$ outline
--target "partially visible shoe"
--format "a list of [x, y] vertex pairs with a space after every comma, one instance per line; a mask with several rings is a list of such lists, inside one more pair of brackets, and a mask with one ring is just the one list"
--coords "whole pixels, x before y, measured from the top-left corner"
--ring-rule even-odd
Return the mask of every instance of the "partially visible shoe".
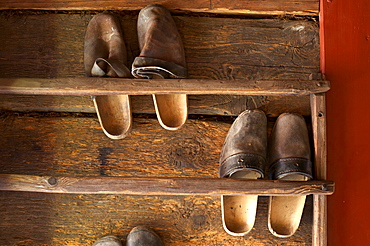
[[[157, 78], [185, 78], [187, 74], [185, 55], [183, 44], [175, 23], [170, 13], [165, 7], [155, 4], [147, 6], [140, 11], [138, 19], [137, 27], [139, 44], [141, 52], [139, 56], [135, 58], [132, 67], [132, 75], [138, 78], [156, 79]], [[162, 127], [168, 130], [178, 130], [186, 121], [188, 112], [187, 105], [187, 94], [172, 94], [164, 95], [153, 95], [154, 104], [158, 120]]]
[[[273, 180], [300, 181], [306, 181], [312, 179], [312, 167], [309, 138], [306, 124], [304, 118], [298, 114], [286, 113], [279, 116], [273, 129], [269, 146], [268, 157], [270, 165], [269, 170], [269, 178]], [[268, 226], [271, 233], [275, 236], [285, 238], [293, 235], [299, 226], [306, 199], [306, 196], [272, 196], [269, 203]]]
[[[264, 177], [266, 159], [267, 143], [267, 119], [263, 111], [256, 110], [246, 110], [238, 116], [230, 128], [226, 138], [221, 152], [220, 163], [220, 178], [228, 178], [259, 179]], [[229, 234], [235, 236], [243, 236], [250, 232], [254, 225], [257, 207], [258, 195], [239, 195], [237, 196], [221, 196], [222, 219], [224, 230]]]
[[95, 242], [92, 246], [122, 246], [122, 244], [120, 240], [119, 240], [116, 236], [110, 235], [99, 239], [99, 240]]
[[133, 228], [129, 234], [127, 238], [126, 246], [163, 246], [162, 240], [160, 238], [154, 231], [146, 227], [142, 226], [138, 226], [134, 228]]
[[[127, 52], [119, 22], [112, 14], [102, 13], [93, 17], [89, 23], [86, 31], [84, 47], [84, 62], [85, 72], [88, 77], [131, 77], [130, 71], [127, 67]], [[125, 137], [131, 129], [132, 122], [132, 118], [129, 95], [107, 95], [105, 96], [94, 96], [93, 99], [99, 121], [104, 133], [111, 139], [121, 139]]]

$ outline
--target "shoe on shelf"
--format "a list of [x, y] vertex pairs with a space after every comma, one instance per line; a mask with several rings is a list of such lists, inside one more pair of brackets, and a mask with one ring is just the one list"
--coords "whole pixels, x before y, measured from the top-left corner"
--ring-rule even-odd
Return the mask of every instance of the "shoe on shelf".
[[99, 239], [99, 240], [95, 242], [92, 246], [122, 246], [122, 244], [120, 240], [119, 240], [116, 236], [110, 235]]
[[[183, 44], [175, 23], [169, 11], [163, 6], [157, 4], [153, 4], [147, 6], [140, 11], [138, 19], [137, 27], [139, 44], [141, 52], [139, 56], [135, 58], [132, 67], [132, 73], [134, 77], [139, 78], [155, 79], [180, 78], [185, 78], [187, 74], [185, 55]], [[163, 94], [159, 95], [153, 95], [154, 104], [158, 120], [161, 126], [168, 130], [176, 130], [182, 127], [186, 121], [188, 113], [187, 98], [186, 94]]]
[[[84, 47], [84, 64], [86, 76], [91, 77], [116, 77], [127, 78], [131, 77], [130, 71], [127, 67], [127, 53], [119, 21], [115, 16], [107, 13], [102, 13], [93, 17], [89, 23], [86, 31]], [[132, 127], [132, 117], [129, 95], [100, 95], [98, 96], [93, 96], [93, 101], [95, 106], [99, 121], [104, 133], [111, 139], [121, 139], [127, 136]]]
[[[225, 140], [221, 153], [220, 162], [220, 178], [226, 178], [260, 179], [264, 177], [266, 159], [267, 143], [267, 119], [264, 113], [258, 110], [246, 110], [238, 116], [230, 128]], [[243, 236], [250, 232], [254, 225], [257, 207], [258, 195], [239, 195], [237, 196], [221, 196], [222, 219], [224, 230], [229, 234], [235, 236]]]
[[126, 246], [164, 246], [161, 239], [160, 238], [154, 231], [146, 227], [142, 226], [137, 226], [131, 230], [127, 238]]
[[[271, 137], [268, 154], [268, 159], [270, 164], [269, 169], [269, 179], [274, 180], [299, 181], [306, 181], [312, 179], [312, 163], [310, 160], [310, 146], [307, 127], [304, 118], [298, 114], [286, 113], [279, 116], [274, 126]], [[306, 196], [271, 196], [269, 202], [268, 223], [268, 227], [271, 233], [275, 236], [285, 238], [293, 235], [299, 226], [305, 203]]]

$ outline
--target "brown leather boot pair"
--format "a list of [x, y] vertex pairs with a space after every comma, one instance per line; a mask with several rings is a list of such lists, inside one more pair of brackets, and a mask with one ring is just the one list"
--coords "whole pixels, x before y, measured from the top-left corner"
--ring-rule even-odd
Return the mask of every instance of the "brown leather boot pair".
[[[264, 113], [258, 110], [247, 110], [240, 114], [231, 127], [226, 138], [221, 152], [220, 163], [220, 178], [263, 179], [268, 162], [269, 166], [268, 171], [270, 179], [275, 179], [297, 181], [306, 181], [312, 178], [312, 164], [310, 160], [310, 147], [307, 127], [304, 119], [301, 115], [287, 113], [280, 115], [277, 120], [273, 129], [269, 143], [269, 147], [267, 149], [267, 119]], [[253, 227], [255, 219], [258, 197], [257, 195], [243, 195], [239, 196], [221, 196], [222, 212], [222, 220], [225, 231], [231, 235], [238, 236], [245, 236]], [[306, 196], [282, 196], [280, 197], [270, 197], [268, 225], [270, 232], [274, 235], [280, 237], [288, 237], [294, 234], [299, 225], [305, 202]]]
[[[163, 246], [163, 244], [161, 240], [157, 234], [155, 232], [148, 228], [141, 226], [139, 226], [132, 229], [127, 237], [126, 246]], [[95, 242], [92, 246], [122, 246], [122, 243], [116, 236], [110, 235], [102, 238]]]
[[[182, 42], [174, 21], [169, 11], [161, 5], [149, 5], [140, 11], [138, 21], [137, 28], [140, 48], [141, 52], [132, 65], [132, 72], [127, 68], [127, 53], [119, 21], [115, 16], [105, 13], [100, 14], [92, 18], [87, 28], [85, 39], [84, 52], [84, 58], [85, 72], [87, 76], [108, 77], [115, 77], [130, 78], [131, 74], [137, 78], [147, 78], [151, 79], [162, 78], [185, 78], [187, 73], [184, 50]], [[105, 134], [112, 139], [121, 139], [125, 137], [131, 129], [132, 119], [130, 100], [128, 95], [108, 95], [106, 96], [97, 96], [93, 97], [94, 103], [101, 126]], [[158, 120], [164, 129], [173, 130], [177, 130], [184, 124], [187, 118], [187, 97], [184, 93], [174, 95], [153, 95], [154, 103]]]

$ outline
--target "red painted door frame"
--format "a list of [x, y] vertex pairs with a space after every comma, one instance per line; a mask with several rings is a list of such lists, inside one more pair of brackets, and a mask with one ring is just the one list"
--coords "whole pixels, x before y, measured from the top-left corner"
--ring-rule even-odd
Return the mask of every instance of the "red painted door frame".
[[327, 94], [327, 122], [328, 144], [328, 179], [336, 181], [336, 189], [334, 195], [328, 197], [328, 246], [335, 246], [370, 245], [370, 0], [321, 0], [320, 10], [321, 56], [322, 71], [331, 83], [331, 89]]

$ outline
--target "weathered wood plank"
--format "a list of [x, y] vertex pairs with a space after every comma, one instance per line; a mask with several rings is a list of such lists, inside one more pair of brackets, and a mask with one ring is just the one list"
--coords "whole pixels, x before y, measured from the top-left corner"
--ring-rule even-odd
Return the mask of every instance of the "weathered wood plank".
[[[276, 96], [270, 97], [266, 96], [252, 97], [253, 96], [244, 97], [233, 95], [188, 95], [189, 114], [212, 115], [223, 115], [236, 116], [245, 110], [250, 109], [259, 109], [263, 111], [270, 117], [276, 117], [285, 112], [292, 112], [306, 116], [310, 116], [310, 100], [309, 96], [295, 97], [297, 96]], [[60, 112], [89, 113], [96, 113], [93, 103], [90, 96], [54, 96], [40, 95], [36, 96], [18, 95], [7, 95], [5, 94], [0, 96], [0, 110], [11, 111], [17, 111], [22, 112], [26, 111], [49, 112], [47, 111]], [[149, 114], [155, 114], [152, 96], [130, 96], [132, 109], [132, 113]]]
[[203, 94], [218, 94], [251, 95], [276, 96], [306, 96], [315, 93], [322, 93], [330, 90], [330, 85], [328, 81], [314, 81], [310, 80], [306, 81], [294, 80], [256, 80], [252, 81], [246, 80], [213, 80], [191, 79], [136, 79], [120, 78], [82, 77], [80, 78], [0, 78], [0, 94], [50, 95], [120, 95], [118, 94], [133, 95], [168, 94], [190, 94], [194, 95]]
[[[311, 74], [319, 73], [319, 56], [318, 27], [314, 22], [302, 21], [260, 20], [252, 20], [196, 17], [184, 17], [174, 16], [184, 43], [188, 66], [189, 78], [198, 79], [229, 79], [268, 80], [291, 79], [308, 80]], [[0, 16], [0, 25], [2, 29], [0, 36], [3, 44], [0, 48], [0, 72], [2, 77], [35, 77], [39, 78], [58, 77], [83, 77], [83, 39], [86, 26], [92, 16], [75, 14], [45, 14], [47, 15]], [[196, 112], [203, 114], [223, 114], [236, 115], [248, 108], [261, 108], [267, 113], [275, 116], [283, 112], [295, 112], [309, 116], [308, 99], [304, 97], [296, 99], [292, 102], [284, 97], [279, 101], [276, 97], [244, 96], [216, 96], [208, 97], [190, 96], [189, 104], [192, 108], [192, 102], [199, 102]], [[136, 29], [136, 16], [126, 15], [121, 15], [121, 23], [128, 52], [128, 60], [130, 65], [139, 52]], [[49, 106], [53, 110], [64, 110], [69, 111], [80, 110], [94, 110], [91, 106], [87, 109], [85, 103], [79, 106], [75, 97], [38, 97], [38, 104], [45, 105], [44, 111]], [[7, 97], [4, 94], [1, 105], [19, 105], [19, 101], [25, 101], [16, 97]], [[141, 104], [135, 103], [139, 107], [134, 112], [148, 112], [153, 110], [144, 105], [152, 105], [149, 98]], [[4, 102], [5, 98], [11, 99], [9, 102]], [[59, 104], [54, 106], [49, 101]], [[75, 107], [71, 102], [76, 102]], [[210, 109], [205, 105], [211, 105]]]
[[[175, 132], [163, 130], [156, 120], [135, 118], [132, 133], [125, 139], [118, 141], [107, 138], [102, 131], [96, 118], [58, 117], [45, 117], [41, 114], [33, 117], [19, 116], [15, 114], [1, 116], [0, 125], [0, 163], [0, 173], [76, 177], [88, 176], [155, 177], [195, 177], [218, 178], [218, 161], [223, 141], [232, 122], [226, 122], [203, 120], [189, 120], [182, 129]], [[0, 230], [10, 233], [0, 235], [0, 245], [57, 245], [61, 244], [81, 246], [90, 245], [100, 237], [109, 234], [118, 235], [123, 241], [132, 227], [139, 225], [146, 225], [157, 231], [167, 245], [295, 245], [310, 245], [312, 206], [308, 203], [299, 229], [290, 239], [279, 239], [270, 234], [266, 225], [268, 206], [267, 197], [260, 197], [255, 228], [247, 237], [232, 237], [222, 229], [219, 196], [149, 196], [73, 194], [47, 194], [28, 192], [12, 192], [0, 191], [0, 218]]]
[[218, 177], [218, 159], [223, 142], [231, 122], [219, 122], [206, 120], [188, 120], [182, 129], [174, 132], [162, 129], [156, 119], [134, 118], [133, 127], [130, 135], [123, 140], [115, 141], [108, 138], [103, 133], [96, 117], [87, 118], [83, 117], [57, 117], [38, 115], [34, 117], [18, 116], [14, 115], [4, 115], [1, 120], [0, 145], [0, 173], [60, 176], [94, 176], [98, 175], [109, 176], [164, 177]]
[[316, 163], [315, 168], [315, 172], [316, 178], [321, 179], [326, 179], [327, 173], [327, 145], [326, 134], [327, 136], [326, 129], [326, 97], [324, 93], [320, 94], [314, 94], [310, 96], [311, 100], [312, 122], [314, 145], [315, 153], [314, 151], [315, 163]]
[[[310, 96], [311, 98], [312, 124], [314, 141], [315, 173], [316, 178], [321, 179], [326, 179], [327, 165], [327, 151], [326, 128], [326, 98], [325, 94], [314, 94]], [[313, 202], [314, 202], [313, 207], [314, 208], [313, 215], [313, 224], [312, 241], [313, 245], [322, 246], [327, 246], [327, 198], [323, 196], [318, 195], [314, 195]]]
[[309, 195], [299, 230], [293, 236], [287, 239], [274, 237], [268, 230], [266, 223], [268, 208], [268, 197], [260, 197], [259, 199], [255, 225], [252, 231], [246, 237], [233, 237], [224, 232], [221, 221], [220, 196], [150, 196], [71, 194], [57, 194], [17, 192], [0, 192], [0, 202], [1, 206], [0, 213], [0, 230], [7, 233], [0, 233], [0, 245], [22, 245], [26, 246], [43, 245], [68, 245], [81, 246], [92, 245], [98, 238], [110, 234], [118, 236], [124, 243], [129, 232], [133, 227], [140, 225], [148, 226], [156, 231], [162, 239], [165, 245], [175, 246], [238, 245], [281, 245], [307, 246], [311, 245], [310, 240], [312, 200]]
[[[241, 19], [173, 16], [184, 44], [189, 79], [233, 79], [260, 80], [297, 79], [308, 80], [310, 75], [319, 72], [319, 42], [318, 27], [316, 23], [312, 21]], [[1, 30], [0, 39], [2, 40], [0, 66], [1, 77], [35, 77], [42, 78], [65, 77], [84, 77], [83, 54], [83, 46], [86, 27], [93, 15], [68, 14], [45, 14], [43, 15], [0, 15], [0, 22]], [[133, 60], [140, 52], [138, 44], [136, 26], [137, 16], [123, 14], [119, 15], [128, 53], [128, 64], [132, 64]]]
[[66, 177], [42, 176], [15, 174], [0, 174], [0, 190], [5, 191], [16, 191], [35, 192], [58, 193], [83, 194], [114, 194], [137, 195], [246, 195], [244, 194], [271, 196], [298, 195], [331, 195], [334, 190], [334, 182], [323, 181], [294, 182], [267, 180], [254, 180], [202, 178], [146, 178], [124, 177]]
[[[319, 5], [319, 0], [274, 0], [260, 1], [256, 0], [244, 1], [202, 0], [174, 1], [162, 0], [158, 1], [152, 0], [150, 4], [162, 4], [172, 11], [181, 12], [186, 12], [190, 11], [195, 12], [223, 13], [228, 14], [260, 14], [279, 15], [284, 14], [307, 15], [318, 15]], [[134, 1], [125, 0], [121, 1], [115, 0], [99, 0], [95, 1], [83, 0], [76, 1], [68, 0], [67, 1], [57, 0], [48, 1], [44, 0], [34, 1], [31, 2], [22, 0], [2, 0], [0, 3], [0, 9], [30, 9], [53, 10], [107, 10], [111, 9], [116, 10], [138, 10], [146, 6], [149, 2], [144, 0]]]
[[[203, 177], [214, 178], [218, 177], [219, 159], [221, 148], [232, 121], [216, 121], [206, 118], [199, 120], [189, 119], [183, 127], [177, 131], [166, 131], [159, 124], [156, 119], [139, 118], [135, 117], [131, 133], [124, 139], [115, 141], [106, 137], [102, 131], [96, 116], [92, 117], [80, 117], [36, 114], [29, 116], [17, 116], [17, 114], [6, 114], [1, 117], [0, 124], [0, 164], [0, 173], [9, 174], [19, 174], [57, 176], [120, 176], [151, 177]], [[269, 122], [268, 132], [272, 130], [273, 122]]]

